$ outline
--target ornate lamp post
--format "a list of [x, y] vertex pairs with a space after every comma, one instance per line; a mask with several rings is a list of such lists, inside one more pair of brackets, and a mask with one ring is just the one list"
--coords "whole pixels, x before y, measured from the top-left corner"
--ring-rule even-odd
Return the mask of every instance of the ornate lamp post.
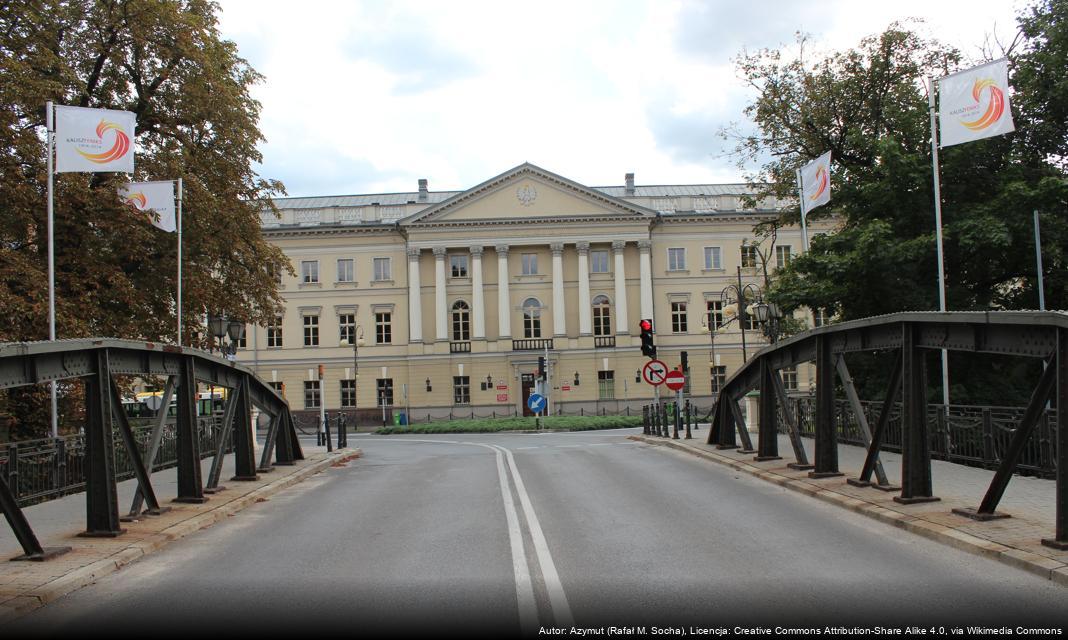
[[[354, 412], [357, 407], [357, 387], [359, 374], [358, 365], [358, 347], [364, 345], [364, 333], [361, 325], [357, 325], [349, 334], [348, 336], [340, 341], [340, 346], [345, 347], [352, 346], [353, 350], [353, 406]], [[354, 431], [358, 428], [358, 414], [354, 414]]]
[[[759, 287], [752, 283], [743, 285], [741, 278], [741, 268], [740, 265], [737, 269], [737, 283], [729, 285], [723, 289], [720, 298], [726, 315], [737, 304], [736, 315], [731, 320], [737, 318], [741, 333], [743, 357], [743, 363], [747, 361], [747, 353], [745, 331], [748, 298], [761, 299], [761, 292]], [[730, 323], [729, 319], [723, 326]]]

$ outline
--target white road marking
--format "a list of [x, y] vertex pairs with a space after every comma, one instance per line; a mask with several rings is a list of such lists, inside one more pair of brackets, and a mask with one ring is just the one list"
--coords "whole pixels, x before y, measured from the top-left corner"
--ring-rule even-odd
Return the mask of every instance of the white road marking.
[[505, 453], [520, 502], [523, 509], [545, 583], [555, 621], [558, 626], [570, 627], [575, 623], [561, 582], [538, 519], [525, 488], [522, 478], [517, 468], [511, 450], [494, 445], [493, 446]]
[[520, 447], [516, 449], [518, 450], [526, 450], [542, 448], [543, 447], [537, 446], [532, 446], [528, 447]]
[[507, 519], [516, 587], [520, 622], [520, 628], [525, 632], [530, 632], [539, 626], [536, 603], [523, 540], [522, 532], [509, 485], [502, 452], [495, 450], [500, 485]]

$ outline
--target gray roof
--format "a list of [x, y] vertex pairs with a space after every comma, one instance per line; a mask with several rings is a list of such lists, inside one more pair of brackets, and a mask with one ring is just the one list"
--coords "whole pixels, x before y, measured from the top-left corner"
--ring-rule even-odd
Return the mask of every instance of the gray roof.
[[[429, 191], [425, 201], [419, 201], [419, 192], [328, 196], [274, 198], [274, 202], [277, 207], [284, 209], [319, 209], [333, 207], [357, 207], [374, 205], [389, 206], [412, 204], [437, 204], [465, 192], [463, 191]], [[752, 190], [747, 184], [733, 184], [679, 185], [659, 185], [635, 186], [633, 193], [628, 194], [625, 186], [604, 186], [591, 188], [616, 198], [699, 196], [730, 195], [750, 194]]]

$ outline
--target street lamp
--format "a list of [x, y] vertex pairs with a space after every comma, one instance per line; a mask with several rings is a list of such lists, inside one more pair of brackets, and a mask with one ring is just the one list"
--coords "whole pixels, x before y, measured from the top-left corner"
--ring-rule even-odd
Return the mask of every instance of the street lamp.
[[[343, 338], [340, 342], [340, 346], [344, 347], [348, 346], [352, 346], [353, 350], [353, 372], [352, 407], [355, 413], [357, 406], [357, 383], [359, 374], [358, 369], [358, 347], [364, 345], [364, 335], [362, 325], [358, 325], [347, 333], [347, 337]], [[358, 414], [355, 414], [354, 421], [354, 433], [358, 426]]]
[[[761, 292], [759, 287], [751, 283], [743, 285], [741, 279], [741, 268], [740, 265], [737, 269], [737, 283], [728, 285], [722, 290], [720, 298], [726, 314], [733, 304], [737, 304], [737, 311], [735, 317], [738, 321], [741, 333], [743, 357], [743, 364], [747, 359], [747, 354], [745, 332], [746, 316], [748, 312], [746, 303], [748, 294], [755, 299], [761, 299]], [[729, 323], [729, 319], [723, 326]]]
[[716, 383], [714, 391], [719, 392], [719, 385], [716, 376], [717, 372], [716, 369], [717, 365], [715, 355], [715, 334], [718, 328], [710, 325], [709, 318], [707, 317], [702, 323], [702, 331], [708, 333], [710, 337], [710, 355], [709, 362], [713, 380]]
[[[208, 327], [210, 332], [217, 340], [220, 352], [224, 357], [232, 362], [236, 360], [236, 352], [237, 344], [244, 335], [245, 327], [244, 321], [219, 315], [209, 314], [208, 319]], [[230, 338], [230, 345], [224, 344], [222, 339], [227, 336]], [[213, 349], [209, 347], [209, 353]]]
[[761, 299], [754, 305], [755, 314], [765, 336], [767, 336], [772, 343], [777, 343], [780, 327], [780, 321], [783, 316], [781, 309], [774, 303], [769, 303]]

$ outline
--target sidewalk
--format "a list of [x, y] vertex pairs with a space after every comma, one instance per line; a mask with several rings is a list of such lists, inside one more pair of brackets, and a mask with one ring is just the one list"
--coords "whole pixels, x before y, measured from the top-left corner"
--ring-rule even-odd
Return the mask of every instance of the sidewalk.
[[[996, 472], [937, 460], [932, 462], [933, 493], [940, 501], [906, 505], [892, 501], [900, 492], [890, 492], [868, 487], [855, 487], [847, 484], [847, 478], [858, 478], [866, 453], [864, 448], [839, 444], [839, 469], [844, 476], [821, 479], [808, 478], [809, 470], [799, 471], [786, 466], [795, 459], [787, 436], [779, 436], [779, 453], [784, 459], [760, 462], [754, 461], [755, 453], [742, 454], [736, 449], [721, 450], [705, 443], [708, 433], [707, 425], [702, 425], [691, 440], [663, 438], [638, 434], [630, 438], [638, 441], [677, 449], [761, 478], [784, 487], [851, 510], [942, 543], [1028, 571], [1068, 587], [1068, 551], [1060, 551], [1041, 545], [1041, 539], [1055, 537], [1055, 486], [1054, 481], [1016, 475], [1012, 478], [997, 509], [998, 514], [1009, 514], [1010, 518], [981, 522], [951, 513], [952, 508], [977, 508]], [[881, 452], [880, 456], [889, 481], [900, 486], [901, 454]], [[803, 441], [810, 461], [814, 460], [814, 440], [805, 437]], [[755, 446], [757, 437], [755, 433], [751, 435]]]
[[[278, 466], [266, 473], [259, 473], [257, 481], [241, 482], [227, 481], [233, 474], [233, 455], [226, 457], [221, 477], [224, 490], [207, 496], [210, 500], [201, 504], [182, 504], [171, 502], [177, 496], [177, 474], [175, 468], [152, 473], [152, 485], [160, 505], [172, 509], [159, 516], [121, 523], [125, 533], [115, 538], [84, 538], [76, 536], [86, 528], [85, 493], [79, 493], [23, 509], [42, 547], [71, 547], [72, 551], [47, 561], [6, 561], [23, 553], [7, 523], [0, 527], [0, 623], [22, 615], [82, 587], [178, 539], [207, 527], [275, 494], [282, 490], [334, 465], [344, 463], [360, 455], [360, 449], [346, 449], [327, 454], [324, 447], [304, 447], [305, 460], [298, 460], [294, 466]], [[119, 483], [117, 491], [120, 517], [128, 512], [137, 484], [135, 479]], [[202, 474], [205, 481], [212, 462], [210, 458], [202, 461]]]

